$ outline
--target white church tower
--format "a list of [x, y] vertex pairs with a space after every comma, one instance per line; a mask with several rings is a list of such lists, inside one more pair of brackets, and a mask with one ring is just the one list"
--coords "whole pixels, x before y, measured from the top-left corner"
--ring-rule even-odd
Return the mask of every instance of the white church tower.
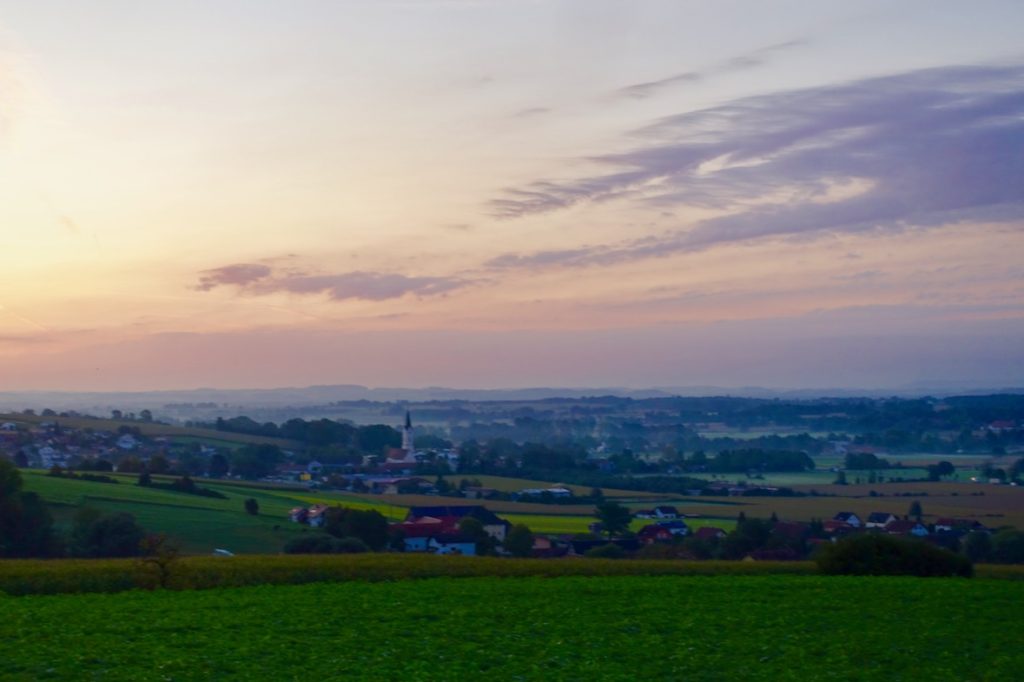
[[402, 449], [406, 451], [406, 453], [412, 453], [414, 448], [413, 443], [413, 428], [410, 413], [407, 409], [405, 420], [405, 424], [402, 433]]

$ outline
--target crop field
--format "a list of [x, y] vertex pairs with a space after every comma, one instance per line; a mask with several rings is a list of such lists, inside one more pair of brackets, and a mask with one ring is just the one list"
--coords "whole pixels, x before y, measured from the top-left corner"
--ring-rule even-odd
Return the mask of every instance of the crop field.
[[0, 677], [6, 680], [183, 680], [238, 679], [455, 680], [459, 679], [548, 680], [797, 680], [820, 679], [965, 681], [1018, 679], [1024, 659], [1019, 640], [1024, 614], [1004, 605], [1024, 602], [1024, 583], [988, 580], [830, 577], [773, 575], [700, 577], [439, 578], [419, 581], [322, 583], [180, 592], [166, 591], [0, 598]]
[[[681, 511], [709, 516], [731, 516], [743, 512], [749, 517], [768, 517], [774, 512], [784, 521], [807, 521], [813, 518], [830, 518], [840, 511], [852, 511], [862, 516], [875, 511], [888, 512], [901, 516], [907, 514], [913, 500], [922, 504], [926, 524], [942, 517], [974, 518], [991, 527], [1007, 525], [1024, 528], [1024, 488], [957, 482], [888, 482], [884, 483], [840, 486], [830, 485], [794, 486], [798, 491], [815, 491], [819, 496], [797, 497], [741, 497], [719, 498], [714, 503], [706, 498], [687, 498], [688, 504], [679, 503]], [[727, 499], [733, 506], [726, 512], [720, 503]]]
[[[590, 487], [553, 481], [546, 481], [500, 476], [468, 474], [464, 476], [457, 474], [451, 474], [448, 478], [454, 483], [464, 477], [479, 480], [484, 487], [488, 487], [505, 492], [515, 492], [528, 488], [544, 488], [558, 485], [572, 490], [575, 495], [587, 495], [592, 491]], [[601, 490], [607, 498], [639, 498], [660, 497], [661, 493], [656, 493], [605, 488]]]

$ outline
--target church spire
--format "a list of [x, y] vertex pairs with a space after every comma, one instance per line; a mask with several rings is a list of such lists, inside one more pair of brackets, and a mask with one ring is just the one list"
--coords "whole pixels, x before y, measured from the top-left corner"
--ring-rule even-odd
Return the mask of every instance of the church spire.
[[407, 409], [404, 427], [402, 431], [402, 449], [408, 453], [413, 451], [414, 447], [413, 440], [413, 430], [410, 412]]

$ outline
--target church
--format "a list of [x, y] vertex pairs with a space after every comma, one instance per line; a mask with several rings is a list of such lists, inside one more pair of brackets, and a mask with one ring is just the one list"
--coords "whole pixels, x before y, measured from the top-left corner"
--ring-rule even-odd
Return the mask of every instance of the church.
[[418, 464], [426, 460], [442, 460], [447, 462], [450, 471], [455, 472], [458, 466], [458, 454], [452, 450], [432, 451], [428, 452], [417, 451], [414, 444], [414, 428], [412, 422], [411, 414], [407, 409], [404, 425], [401, 429], [402, 442], [400, 448], [391, 448], [388, 452], [382, 467], [385, 471], [394, 474], [411, 474]]
[[422, 459], [422, 455], [418, 458], [414, 446], [414, 431], [410, 413], [407, 409], [404, 426], [401, 430], [402, 439], [401, 448], [389, 448], [383, 467], [387, 470], [396, 472], [414, 469], [417, 463]]

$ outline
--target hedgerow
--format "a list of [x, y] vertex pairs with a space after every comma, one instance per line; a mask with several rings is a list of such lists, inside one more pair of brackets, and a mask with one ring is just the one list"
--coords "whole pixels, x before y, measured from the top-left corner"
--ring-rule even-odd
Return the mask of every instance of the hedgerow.
[[[347, 581], [389, 581], [441, 577], [527, 577], [661, 575], [726, 575], [809, 574], [815, 571], [812, 563], [802, 562], [658, 561], [594, 559], [578, 560], [543, 560], [396, 554], [326, 555], [254, 555], [231, 557], [189, 557], [176, 560], [169, 568], [168, 588], [180, 590], [276, 584]], [[0, 589], [12, 595], [99, 592], [115, 592], [152, 586], [151, 572], [136, 560], [94, 560], [13, 560], [0, 562]]]

